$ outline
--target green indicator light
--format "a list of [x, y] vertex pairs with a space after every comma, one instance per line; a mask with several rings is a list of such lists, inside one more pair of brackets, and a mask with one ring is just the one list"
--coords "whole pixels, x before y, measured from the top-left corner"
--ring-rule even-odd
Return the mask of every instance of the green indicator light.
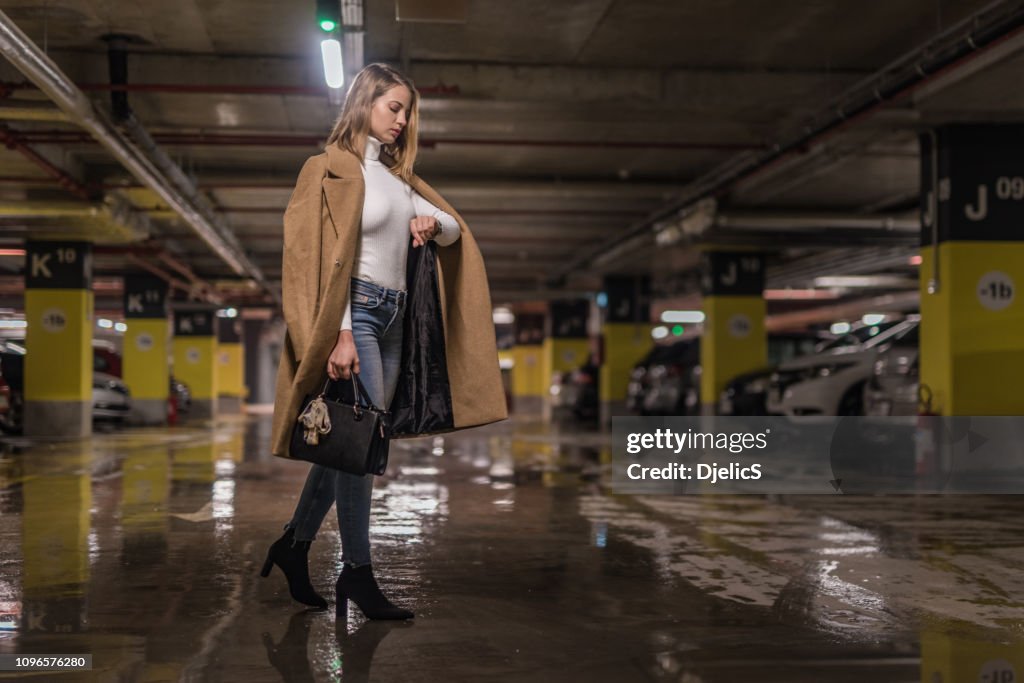
[[682, 325], [678, 325], [673, 326], [672, 331], [673, 336], [680, 336], [684, 333], [684, 329]]
[[328, 20], [321, 20], [320, 25], [321, 29], [326, 32], [330, 32], [334, 30], [337, 25], [334, 21]]

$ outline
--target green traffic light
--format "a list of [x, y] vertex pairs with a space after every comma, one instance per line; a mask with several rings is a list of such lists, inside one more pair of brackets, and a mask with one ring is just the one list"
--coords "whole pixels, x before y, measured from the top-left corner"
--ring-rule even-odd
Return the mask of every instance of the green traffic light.
[[680, 336], [684, 333], [684, 329], [682, 325], [677, 325], [672, 327], [672, 332], [674, 336]]
[[326, 32], [330, 32], [334, 31], [337, 25], [334, 21], [328, 20], [321, 20], [320, 25], [321, 29]]

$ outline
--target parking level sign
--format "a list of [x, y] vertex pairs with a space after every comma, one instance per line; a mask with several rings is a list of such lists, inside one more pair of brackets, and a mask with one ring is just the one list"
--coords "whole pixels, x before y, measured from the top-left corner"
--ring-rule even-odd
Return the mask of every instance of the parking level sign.
[[92, 289], [92, 245], [87, 242], [50, 242], [30, 241], [26, 243], [25, 286], [31, 289]]
[[1012, 304], [1015, 297], [1015, 284], [1013, 280], [1008, 274], [998, 271], [989, 271], [980, 278], [977, 287], [977, 293], [978, 299], [982, 306], [993, 311], [1003, 310]]

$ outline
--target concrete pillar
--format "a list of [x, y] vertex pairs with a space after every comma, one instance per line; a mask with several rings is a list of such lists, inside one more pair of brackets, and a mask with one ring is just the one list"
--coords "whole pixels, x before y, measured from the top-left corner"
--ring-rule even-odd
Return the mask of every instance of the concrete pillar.
[[237, 317], [217, 317], [217, 380], [220, 410], [225, 413], [241, 413], [247, 394], [245, 383], [245, 363], [242, 318]]
[[123, 379], [131, 393], [131, 410], [129, 421], [135, 424], [152, 425], [166, 424], [168, 415], [169, 374], [168, 353], [170, 330], [167, 305], [168, 285], [164, 280], [147, 274], [127, 275], [124, 280], [124, 312], [127, 329], [124, 336], [123, 355]]
[[702, 289], [705, 318], [700, 350], [701, 362], [701, 378], [700, 393], [703, 414], [715, 414], [720, 394], [730, 380], [743, 373], [763, 367], [767, 364], [767, 346], [765, 326], [764, 275], [764, 254], [745, 251], [707, 251], [702, 254]]
[[944, 127], [922, 137], [922, 246], [920, 270], [921, 306], [920, 379], [923, 393], [932, 395], [927, 411], [948, 416], [1024, 415], [1024, 336], [1024, 301], [1015, 294], [1024, 281], [1024, 154], [1024, 125], [958, 125]]
[[89, 436], [92, 432], [92, 404], [93, 362], [92, 339], [94, 308], [92, 285], [92, 248], [89, 242], [63, 242], [31, 241], [26, 243], [25, 293], [26, 347], [24, 374], [24, 434], [31, 436]]
[[173, 363], [175, 377], [189, 386], [191, 393], [191, 405], [189, 418], [208, 419], [216, 417], [217, 399], [218, 394], [215, 358], [217, 344], [214, 327], [215, 314], [213, 309], [190, 311], [175, 311], [174, 318]]
[[630, 276], [610, 275], [604, 278], [604, 293], [607, 299], [602, 330], [602, 352], [600, 378], [601, 425], [611, 427], [611, 417], [615, 415], [626, 415], [626, 399], [629, 376], [633, 367], [653, 346], [650, 318], [650, 277], [645, 275]]

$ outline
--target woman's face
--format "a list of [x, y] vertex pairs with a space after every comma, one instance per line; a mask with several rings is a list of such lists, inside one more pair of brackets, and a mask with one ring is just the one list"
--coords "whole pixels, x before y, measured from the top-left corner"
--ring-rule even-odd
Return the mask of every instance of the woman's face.
[[391, 144], [395, 142], [408, 123], [408, 113], [411, 106], [412, 96], [408, 88], [403, 85], [396, 85], [375, 100], [372, 105], [370, 124], [370, 134], [385, 144]]

